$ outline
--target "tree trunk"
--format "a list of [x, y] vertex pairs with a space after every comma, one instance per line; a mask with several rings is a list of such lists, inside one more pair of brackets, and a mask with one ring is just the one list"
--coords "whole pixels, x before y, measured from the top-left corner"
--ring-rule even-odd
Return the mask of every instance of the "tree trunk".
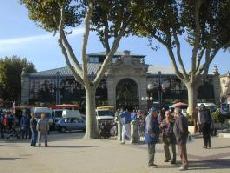
[[195, 107], [197, 107], [198, 91], [198, 87], [199, 85], [197, 83], [193, 82], [194, 83], [189, 82], [185, 84], [187, 88], [188, 96], [188, 113], [190, 117], [191, 115], [193, 123], [194, 127], [195, 125], [194, 132], [197, 132], [198, 127], [197, 126], [197, 116], [198, 118], [197, 112], [197, 108]]
[[96, 90], [94, 86], [89, 86], [87, 87], [86, 88], [86, 131], [85, 138], [88, 139], [93, 139], [98, 138], [98, 130], [97, 126], [95, 110], [96, 106], [95, 101], [95, 92]]

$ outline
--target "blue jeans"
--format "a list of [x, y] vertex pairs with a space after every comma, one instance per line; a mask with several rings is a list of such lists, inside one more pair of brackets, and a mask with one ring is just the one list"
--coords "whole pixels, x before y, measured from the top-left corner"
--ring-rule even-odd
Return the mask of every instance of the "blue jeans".
[[31, 129], [32, 135], [31, 142], [31, 146], [35, 146], [36, 144], [37, 139], [38, 135], [38, 134], [37, 130], [33, 129]]

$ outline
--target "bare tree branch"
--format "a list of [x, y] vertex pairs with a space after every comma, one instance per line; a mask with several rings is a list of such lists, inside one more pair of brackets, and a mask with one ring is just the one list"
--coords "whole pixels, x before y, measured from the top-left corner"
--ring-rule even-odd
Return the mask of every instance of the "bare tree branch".
[[66, 58], [69, 62], [71, 65], [72, 66], [76, 69], [76, 71], [81, 79], [83, 79], [83, 76], [81, 66], [80, 66], [78, 61], [77, 58], [76, 58], [72, 48], [68, 42], [68, 40], [67, 40], [63, 27], [64, 29], [64, 15], [63, 8], [64, 8], [62, 5], [61, 10], [61, 12], [59, 28], [60, 35], [59, 39], [59, 43], [64, 52], [64, 54]]
[[93, 2], [91, 1], [90, 0], [89, 5], [86, 13], [85, 20], [85, 32], [83, 36], [82, 55], [83, 66], [82, 64], [83, 71], [83, 80], [84, 80], [87, 85], [89, 81], [88, 77], [87, 62], [87, 46], [88, 40], [90, 29], [90, 21], [92, 16], [93, 8]]
[[199, 46], [201, 35], [201, 28], [199, 22], [199, 10], [202, 3], [201, 0], [199, 0], [196, 2], [195, 13], [195, 23], [196, 27], [194, 33], [195, 31], [195, 40], [194, 45], [192, 50], [191, 65], [192, 65], [191, 69], [192, 75], [191, 73], [192, 77], [194, 72], [195, 74], [197, 67], [197, 61], [198, 63], [197, 58], [198, 58], [197, 55], [199, 50]]
[[205, 55], [205, 60], [204, 64], [200, 67], [198, 72], [196, 73], [199, 74], [203, 73], [203, 74], [205, 77], [208, 73], [210, 65], [218, 52], [220, 49], [220, 47], [217, 48], [213, 50], [209, 49], [206, 50]]
[[175, 30], [173, 31], [173, 35], [176, 45], [177, 49], [177, 53], [178, 61], [180, 66], [183, 71], [184, 77], [187, 78], [188, 78], [188, 75], [185, 69], [185, 67], [183, 61], [181, 57], [181, 53], [179, 40], [177, 34]]
[[106, 19], [105, 24], [104, 37], [104, 44], [106, 49], [106, 53], [107, 55], [110, 51], [109, 38], [109, 34], [108, 36], [109, 30], [108, 29], [109, 25], [108, 27], [108, 22]]
[[203, 57], [205, 50], [206, 49], [202, 49], [198, 54], [197, 62], [197, 66], [196, 73], [197, 73], [200, 67], [200, 63]]
[[101, 79], [108, 68], [108, 66], [112, 59], [112, 57], [116, 51], [119, 45], [120, 40], [124, 34], [125, 32], [126, 27], [126, 23], [123, 23], [117, 36], [118, 37], [115, 37], [110, 51], [106, 56], [106, 57], [97, 74], [96, 77], [93, 82], [96, 87], [98, 86]]
[[[184, 75], [179, 71], [175, 58], [174, 54], [172, 50], [171, 43], [171, 41], [168, 42], [168, 43], [159, 37], [154, 34], [153, 36], [152, 34], [153, 38], [154, 38], [164, 45], [167, 49], [168, 50], [169, 56], [173, 65], [174, 70], [179, 79], [183, 80], [184, 79]], [[168, 39], [171, 40], [170, 38]], [[171, 36], [167, 36], [169, 37]]]
[[73, 74], [76, 81], [77, 81], [82, 85], [84, 86], [84, 82], [77, 72], [76, 72], [74, 68], [71, 64], [68, 58], [68, 56], [66, 52], [66, 50], [62, 43], [61, 42], [60, 38], [58, 41], [59, 41], [59, 45], [61, 48], [62, 52], [64, 55], [66, 59], [66, 63], [68, 67], [69, 67]]

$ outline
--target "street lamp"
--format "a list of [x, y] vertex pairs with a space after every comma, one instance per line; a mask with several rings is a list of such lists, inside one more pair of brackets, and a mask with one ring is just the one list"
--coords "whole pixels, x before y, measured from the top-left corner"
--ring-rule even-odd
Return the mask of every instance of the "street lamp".
[[56, 75], [56, 105], [59, 105], [60, 103], [60, 72], [57, 72]]
[[162, 92], [161, 79], [161, 73], [159, 70], [158, 75], [158, 99], [160, 107], [161, 107], [162, 101]]

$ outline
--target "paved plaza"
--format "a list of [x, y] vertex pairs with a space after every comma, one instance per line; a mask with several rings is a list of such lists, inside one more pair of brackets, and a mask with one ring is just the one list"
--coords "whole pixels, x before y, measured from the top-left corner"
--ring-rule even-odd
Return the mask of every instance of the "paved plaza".
[[[163, 173], [168, 173], [179, 172], [178, 170], [179, 164], [171, 167], [170, 163], [165, 163], [164, 160], [163, 144], [157, 144], [157, 153], [155, 158], [158, 168], [151, 168], [147, 167], [147, 150], [146, 145], [134, 145], [130, 144], [122, 145], [116, 140], [85, 140], [81, 139], [83, 135], [82, 133], [67, 133], [65, 134], [49, 134], [49, 140], [48, 147], [29, 147], [29, 141], [0, 141], [0, 173], [95, 173], [152, 173], [156, 172]], [[188, 145], [188, 157], [190, 161], [190, 168], [185, 172], [206, 172], [210, 173], [214, 172], [219, 173], [223, 172], [228, 173], [230, 172], [230, 139], [226, 139], [217, 137], [213, 138], [213, 145], [212, 149], [202, 149], [202, 139], [200, 138], [195, 139], [190, 143]]]

